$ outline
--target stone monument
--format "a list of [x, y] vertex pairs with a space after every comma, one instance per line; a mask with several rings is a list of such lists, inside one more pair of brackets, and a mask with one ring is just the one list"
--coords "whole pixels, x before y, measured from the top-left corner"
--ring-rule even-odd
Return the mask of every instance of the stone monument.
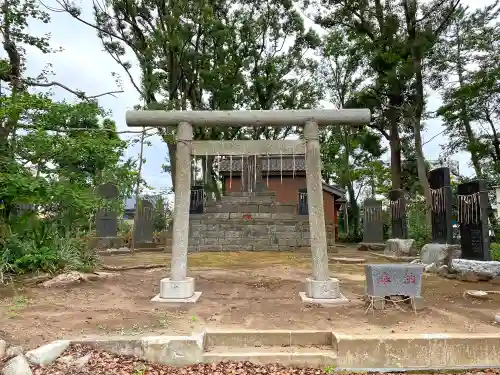
[[118, 219], [117, 214], [113, 208], [111, 207], [112, 201], [116, 200], [119, 196], [118, 188], [114, 184], [108, 183], [100, 184], [96, 189], [96, 194], [101, 200], [100, 207], [96, 213], [96, 236], [91, 247], [102, 248], [117, 248], [122, 247], [124, 243], [124, 238], [117, 236], [118, 224]]
[[[175, 196], [172, 254], [170, 277], [162, 279], [160, 283], [160, 293], [152, 300], [162, 302], [196, 302], [202, 293], [195, 291], [194, 277], [187, 277], [187, 256], [188, 252], [191, 173], [191, 155], [224, 155], [239, 156], [275, 154], [288, 154], [305, 155], [306, 165], [306, 178], [312, 260], [312, 276], [306, 279], [305, 292], [300, 293], [302, 300], [309, 303], [326, 304], [336, 304], [349, 302], [340, 292], [338, 279], [330, 277], [328, 265], [327, 242], [323, 204], [323, 194], [321, 174], [319, 127], [337, 124], [358, 126], [368, 124], [371, 118], [370, 110], [364, 109], [352, 109], [338, 110], [321, 109], [317, 110], [260, 110], [236, 111], [128, 111], [126, 117], [127, 125], [131, 127], [156, 126], [177, 126], [177, 134]], [[193, 141], [193, 126], [214, 127], [246, 126], [251, 127], [264, 125], [272, 127], [295, 126], [303, 126], [303, 140], [260, 140], [248, 141], [244, 140], [224, 141]]]
[[372, 198], [368, 198], [364, 201], [363, 232], [363, 242], [359, 244], [358, 249], [363, 251], [370, 250], [383, 250], [385, 246], [383, 235], [384, 214], [382, 208], [382, 201]]
[[482, 180], [476, 180], [458, 185], [457, 190], [457, 221], [460, 225], [461, 247], [461, 258], [471, 260], [491, 261], [489, 230], [488, 207], [489, 207], [488, 194], [486, 187], [486, 182]]
[[149, 201], [144, 199], [140, 199], [137, 205], [137, 213], [135, 217], [136, 222], [135, 227], [134, 238], [136, 243], [153, 243], [154, 219], [154, 209], [153, 204]]
[[428, 177], [432, 198], [431, 215], [432, 243], [427, 244], [421, 249], [420, 258], [423, 264], [430, 264], [434, 263], [437, 267], [444, 265], [451, 266], [451, 261], [460, 257], [460, 246], [453, 243], [453, 219], [452, 190], [450, 176], [450, 169], [447, 167], [440, 167], [430, 171]]
[[403, 190], [391, 190], [388, 195], [390, 204], [392, 238], [387, 241], [384, 253], [386, 255], [398, 257], [414, 257], [417, 253], [414, 239], [408, 239], [408, 232], [406, 208], [406, 198]]

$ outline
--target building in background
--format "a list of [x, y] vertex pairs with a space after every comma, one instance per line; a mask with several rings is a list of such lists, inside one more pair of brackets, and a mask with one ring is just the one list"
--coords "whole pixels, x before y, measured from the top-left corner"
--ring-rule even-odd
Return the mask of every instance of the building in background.
[[[308, 215], [305, 161], [304, 156], [282, 155], [260, 156], [260, 164], [257, 169], [262, 177], [262, 182], [266, 190], [275, 192], [277, 202], [283, 203], [296, 204], [298, 208], [298, 215]], [[345, 195], [345, 190], [336, 185], [330, 185], [323, 182], [323, 197], [325, 220], [333, 222], [336, 229], [335, 237], [338, 238], [338, 214], [341, 207], [346, 202]], [[219, 172], [222, 178], [223, 192], [237, 192], [243, 190], [241, 175], [241, 164], [239, 164], [239, 168], [234, 166], [231, 172], [230, 161], [226, 158], [220, 162]]]

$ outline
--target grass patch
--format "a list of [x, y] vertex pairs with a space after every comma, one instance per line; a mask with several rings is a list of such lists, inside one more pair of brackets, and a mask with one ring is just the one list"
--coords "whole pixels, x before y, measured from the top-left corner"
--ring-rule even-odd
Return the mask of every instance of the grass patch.
[[[275, 251], [263, 252], [237, 251], [239, 252], [204, 252], [188, 254], [188, 268], [204, 267], [209, 268], [232, 268], [236, 267], [257, 268], [262, 268], [277, 265], [283, 265], [297, 267], [310, 267], [310, 255], [305, 253], [279, 252]], [[161, 265], [170, 266], [171, 254], [154, 252], [150, 253], [145, 253], [141, 252], [133, 255], [117, 255], [102, 257], [101, 262], [107, 265], [118, 266], [147, 265]]]
[[30, 302], [30, 301], [27, 297], [23, 296], [16, 295], [8, 302], [7, 311], [7, 317], [9, 318], [13, 318], [19, 316], [21, 311], [27, 307]]

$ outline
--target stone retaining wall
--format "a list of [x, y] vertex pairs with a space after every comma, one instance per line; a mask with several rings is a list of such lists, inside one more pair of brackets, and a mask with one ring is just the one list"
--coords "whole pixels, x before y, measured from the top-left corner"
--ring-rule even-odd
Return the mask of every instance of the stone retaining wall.
[[[270, 250], [285, 251], [292, 251], [304, 247], [310, 247], [310, 237], [308, 217], [294, 214], [262, 213], [243, 214], [231, 213], [210, 213], [199, 215], [191, 215], [190, 222], [189, 251], [233, 251], [237, 250], [256, 251]], [[326, 226], [328, 237], [328, 245], [331, 246], [335, 244], [333, 223], [329, 222]]]

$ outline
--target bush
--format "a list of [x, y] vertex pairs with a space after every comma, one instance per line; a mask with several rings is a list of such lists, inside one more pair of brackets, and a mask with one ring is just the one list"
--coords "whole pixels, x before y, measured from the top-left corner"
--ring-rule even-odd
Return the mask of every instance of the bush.
[[428, 224], [427, 211], [426, 207], [425, 202], [413, 202], [408, 205], [408, 238], [414, 239], [416, 243], [416, 247], [420, 250], [425, 244], [432, 242], [432, 233], [431, 229]]
[[491, 253], [491, 257], [493, 261], [500, 261], [500, 243], [491, 243], [490, 247]]
[[0, 245], [0, 272], [3, 274], [7, 273], [20, 274], [39, 272], [51, 273], [51, 274], [66, 270], [91, 271], [95, 266], [97, 258], [95, 253], [87, 249], [83, 238], [68, 235], [61, 235], [58, 231], [56, 226], [42, 221], [31, 221], [32, 225], [22, 233], [14, 233], [10, 232], [8, 236], [4, 237]]

